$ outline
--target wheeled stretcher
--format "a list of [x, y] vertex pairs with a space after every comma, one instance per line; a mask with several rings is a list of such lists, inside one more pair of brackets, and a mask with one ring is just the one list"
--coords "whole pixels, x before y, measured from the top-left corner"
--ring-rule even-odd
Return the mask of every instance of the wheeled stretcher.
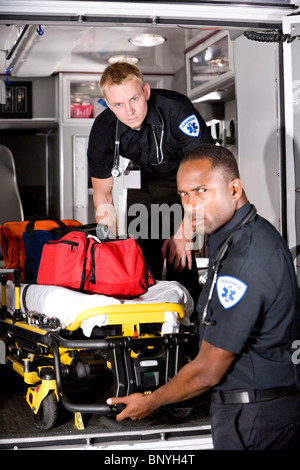
[[[189, 316], [193, 310], [193, 301], [184, 287], [174, 281], [160, 281], [149, 289], [147, 293], [135, 299], [122, 300], [95, 294], [90, 295], [60, 287], [21, 284], [19, 270], [0, 269], [2, 306], [0, 315], [0, 358], [24, 378], [24, 382], [29, 385], [26, 396], [36, 426], [43, 429], [49, 429], [54, 426], [57, 418], [59, 403], [75, 414], [75, 422], [78, 427], [82, 426], [81, 413], [114, 415], [118, 411], [116, 407], [97, 403], [73, 403], [66, 392], [66, 384], [70, 377], [85, 377], [109, 371], [113, 379], [113, 396], [124, 396], [136, 391], [149, 393], [172, 378], [184, 364], [196, 354], [198, 339], [189, 326]], [[1, 351], [5, 350], [5, 359], [1, 355]]]

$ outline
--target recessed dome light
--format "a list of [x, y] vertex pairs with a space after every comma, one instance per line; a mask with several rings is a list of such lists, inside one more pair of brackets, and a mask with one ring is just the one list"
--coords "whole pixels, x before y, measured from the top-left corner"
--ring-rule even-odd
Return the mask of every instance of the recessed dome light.
[[109, 64], [113, 64], [119, 62], [126, 62], [134, 65], [140, 60], [136, 57], [127, 55], [119, 55], [108, 58], [108, 62]]
[[139, 46], [150, 47], [162, 44], [164, 43], [166, 39], [160, 35], [150, 34], [142, 34], [137, 36], [128, 40], [128, 41], [134, 45]]

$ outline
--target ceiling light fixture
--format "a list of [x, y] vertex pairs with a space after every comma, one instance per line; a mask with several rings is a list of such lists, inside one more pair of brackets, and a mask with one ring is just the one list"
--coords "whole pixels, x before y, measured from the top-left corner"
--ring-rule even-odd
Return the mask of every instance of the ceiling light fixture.
[[118, 56], [113, 56], [108, 59], [108, 63], [110, 64], [114, 64], [118, 62], [126, 62], [131, 64], [134, 65], [138, 62], [139, 62], [140, 59], [136, 58], [138, 57], [127, 55], [116, 55]]
[[128, 41], [134, 45], [144, 47], [151, 47], [163, 44], [166, 40], [165, 38], [160, 35], [152, 34], [140, 34], [142, 35], [138, 35], [133, 38], [129, 39], [130, 40]]

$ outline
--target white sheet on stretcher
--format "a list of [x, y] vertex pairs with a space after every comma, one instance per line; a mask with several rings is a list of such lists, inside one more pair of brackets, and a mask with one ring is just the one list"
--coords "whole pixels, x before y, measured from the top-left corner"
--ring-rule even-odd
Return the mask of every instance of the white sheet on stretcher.
[[[194, 306], [193, 300], [185, 287], [175, 281], [158, 281], [155, 285], [149, 288], [145, 294], [133, 299], [118, 299], [98, 294], [86, 294], [68, 289], [63, 287], [38, 285], [33, 284], [28, 287], [25, 299], [27, 310], [43, 314], [49, 317], [55, 317], [59, 319], [63, 328], [69, 326], [78, 314], [90, 308], [115, 305], [143, 303], [176, 303], [181, 305], [186, 309], [186, 314], [181, 323], [189, 326], [189, 317], [193, 311]], [[95, 326], [104, 326], [108, 323], [106, 314], [101, 314], [96, 316], [88, 318], [81, 323], [81, 327], [85, 336], [90, 337], [92, 331]], [[165, 321], [162, 327], [162, 334], [178, 332], [178, 328], [177, 313], [171, 312], [165, 312]], [[15, 290], [12, 281], [8, 281], [6, 292], [6, 302], [9, 313], [13, 313], [15, 306]], [[22, 296], [25, 285], [21, 285], [20, 294], [20, 310], [25, 313]]]

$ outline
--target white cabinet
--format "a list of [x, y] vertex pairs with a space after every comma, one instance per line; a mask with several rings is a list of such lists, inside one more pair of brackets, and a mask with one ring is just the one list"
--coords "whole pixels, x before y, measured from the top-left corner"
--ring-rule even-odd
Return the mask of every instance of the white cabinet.
[[76, 124], [91, 125], [94, 119], [99, 113], [105, 109], [102, 97], [100, 92], [99, 85], [100, 74], [60, 74], [60, 94], [59, 98], [60, 108], [60, 115], [62, 123], [67, 124]]
[[74, 218], [85, 224], [94, 222], [94, 217], [92, 197], [92, 193], [89, 189], [89, 180], [87, 154], [87, 148], [90, 131], [94, 121], [95, 116], [106, 108], [97, 101], [102, 99], [98, 85], [100, 77], [100, 74], [67, 74], [61, 73], [59, 76], [59, 150], [59, 192], [60, 218]]

